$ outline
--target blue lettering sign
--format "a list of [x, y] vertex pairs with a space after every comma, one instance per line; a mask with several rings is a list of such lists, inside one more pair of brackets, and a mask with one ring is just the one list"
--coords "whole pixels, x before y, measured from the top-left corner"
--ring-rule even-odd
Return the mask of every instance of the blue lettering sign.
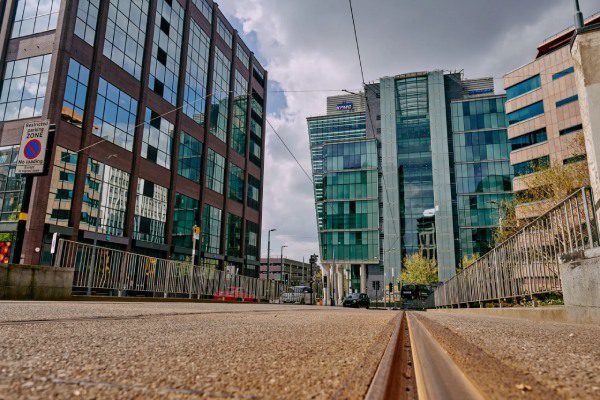
[[340, 111], [343, 110], [352, 110], [353, 108], [353, 103], [351, 102], [346, 102], [338, 104], [337, 103], [336, 110]]
[[481, 89], [479, 90], [473, 90], [468, 92], [469, 95], [474, 95], [483, 94], [492, 93], [495, 91], [492, 89]]

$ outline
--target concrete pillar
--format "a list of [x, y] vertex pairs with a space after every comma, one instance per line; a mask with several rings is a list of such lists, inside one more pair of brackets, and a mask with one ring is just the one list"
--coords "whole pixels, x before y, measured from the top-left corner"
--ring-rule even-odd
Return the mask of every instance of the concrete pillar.
[[331, 289], [330, 296], [331, 294], [331, 299], [335, 300], [337, 295], [337, 290], [336, 271], [336, 267], [333, 263], [330, 267], [330, 277], [329, 277], [331, 285]]
[[[329, 306], [330, 304], [331, 282], [329, 276], [330, 272], [330, 266], [323, 264], [322, 268], [323, 288], [323, 303], [325, 306]], [[327, 277], [327, 284], [325, 287], [325, 277]]]
[[580, 109], [587, 155], [591, 185], [595, 201], [594, 207], [597, 218], [600, 218], [600, 207], [598, 206], [600, 199], [600, 114], [600, 70], [600, 27], [591, 26], [579, 31], [573, 43], [571, 50], [575, 68], [575, 77], [577, 85]]
[[360, 267], [360, 292], [363, 293], [367, 293], [367, 269], [365, 264], [361, 264]]
[[344, 266], [340, 265], [339, 267], [338, 265], [337, 278], [337, 289], [338, 287], [337, 296], [337, 305], [340, 306], [342, 305], [343, 297], [343, 286], [344, 288], [343, 279], [343, 270]]

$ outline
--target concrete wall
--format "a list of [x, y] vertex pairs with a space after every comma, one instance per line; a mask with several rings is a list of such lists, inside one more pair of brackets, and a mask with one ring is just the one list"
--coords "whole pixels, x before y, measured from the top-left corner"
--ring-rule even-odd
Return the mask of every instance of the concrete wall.
[[564, 302], [566, 306], [591, 307], [600, 309], [600, 248], [596, 248], [591, 250], [587, 250], [582, 256], [578, 257], [573, 256], [571, 260], [568, 260], [560, 265], [560, 274], [562, 286]]
[[71, 297], [74, 269], [58, 269], [50, 267], [17, 265], [2, 265], [0, 268], [0, 300], [57, 300]]

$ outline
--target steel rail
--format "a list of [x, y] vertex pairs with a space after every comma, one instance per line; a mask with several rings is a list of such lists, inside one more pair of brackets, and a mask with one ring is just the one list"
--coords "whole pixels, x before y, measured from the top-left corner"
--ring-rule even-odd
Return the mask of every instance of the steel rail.
[[443, 348], [415, 316], [409, 314], [407, 318], [415, 373], [417, 391], [419, 400], [435, 400], [439, 399], [450, 400], [481, 400], [486, 398], [481, 393], [466, 376]]

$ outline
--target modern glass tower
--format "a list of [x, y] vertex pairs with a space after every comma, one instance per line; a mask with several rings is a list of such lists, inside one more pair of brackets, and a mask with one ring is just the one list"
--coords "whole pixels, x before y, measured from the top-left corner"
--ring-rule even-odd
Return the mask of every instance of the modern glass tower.
[[506, 96], [486, 95], [488, 96], [451, 101], [451, 109], [455, 167], [456, 175], [457, 209], [460, 256], [483, 255], [493, 247], [493, 231], [499, 224], [501, 202], [512, 199], [512, 187], [513, 169], [510, 163], [510, 154], [511, 148], [507, 133], [507, 120], [504, 107]]
[[378, 279], [380, 272], [380, 220], [378, 142], [374, 137], [368, 138], [366, 132], [366, 120], [364, 95], [339, 96], [328, 98], [328, 115], [308, 118], [308, 126], [310, 141], [314, 183], [316, 213], [319, 236], [321, 257], [327, 279], [325, 283], [330, 296], [326, 296], [326, 302], [332, 297], [338, 302], [347, 292], [368, 292], [370, 280]]

